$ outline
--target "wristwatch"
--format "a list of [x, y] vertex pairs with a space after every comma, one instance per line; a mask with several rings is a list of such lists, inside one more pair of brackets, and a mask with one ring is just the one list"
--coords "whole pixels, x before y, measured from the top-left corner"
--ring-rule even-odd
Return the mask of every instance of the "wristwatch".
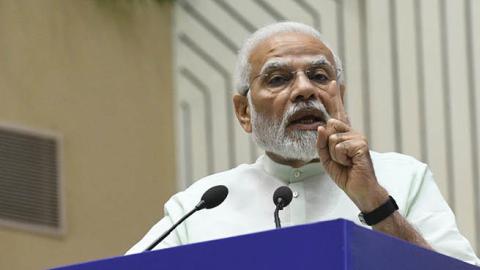
[[400, 209], [393, 198], [394, 197], [389, 196], [389, 199], [383, 204], [374, 210], [368, 213], [364, 213], [362, 212], [358, 214], [359, 219], [363, 224], [371, 226], [375, 225], [382, 221], [388, 217], [397, 210]]

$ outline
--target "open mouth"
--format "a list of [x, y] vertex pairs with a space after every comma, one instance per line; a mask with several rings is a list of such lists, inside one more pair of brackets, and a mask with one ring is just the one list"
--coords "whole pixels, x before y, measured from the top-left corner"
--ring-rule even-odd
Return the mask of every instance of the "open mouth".
[[321, 125], [325, 125], [326, 121], [326, 117], [320, 110], [312, 109], [305, 109], [307, 110], [302, 110], [295, 113], [289, 118], [289, 122], [287, 126], [288, 129], [303, 130], [316, 130]]

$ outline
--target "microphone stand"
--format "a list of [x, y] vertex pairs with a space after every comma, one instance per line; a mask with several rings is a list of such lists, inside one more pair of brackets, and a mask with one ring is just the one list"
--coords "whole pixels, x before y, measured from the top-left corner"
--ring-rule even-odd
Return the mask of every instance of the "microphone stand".
[[150, 251], [163, 240], [180, 224], [186, 219], [194, 213], [199, 210], [200, 210], [204, 208], [205, 201], [202, 200], [196, 205], [194, 209], [193, 209], [189, 212], [173, 225], [170, 229], [165, 232], [154, 242], [148, 246], [148, 248], [143, 252], [147, 251]]
[[281, 228], [280, 218], [279, 217], [279, 211], [283, 209], [284, 207], [284, 203], [282, 198], [280, 196], [277, 201], [276, 206], [274, 213], [274, 215], [275, 225], [277, 229]]
[[277, 229], [281, 228], [280, 220], [279, 215], [279, 210], [282, 210], [277, 206], [274, 212], [274, 215], [275, 225]]

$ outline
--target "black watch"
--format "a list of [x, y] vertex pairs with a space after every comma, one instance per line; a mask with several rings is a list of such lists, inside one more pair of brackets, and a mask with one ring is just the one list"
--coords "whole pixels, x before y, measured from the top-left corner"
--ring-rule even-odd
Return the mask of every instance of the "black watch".
[[374, 210], [368, 213], [365, 213], [361, 212], [358, 216], [361, 222], [364, 224], [371, 226], [375, 225], [383, 220], [388, 217], [397, 210], [400, 209], [393, 198], [394, 197], [389, 196], [389, 199], [383, 204]]

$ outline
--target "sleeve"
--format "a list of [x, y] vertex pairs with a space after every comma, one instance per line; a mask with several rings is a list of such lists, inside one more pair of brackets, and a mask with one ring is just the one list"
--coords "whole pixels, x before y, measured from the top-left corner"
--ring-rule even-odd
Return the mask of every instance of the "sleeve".
[[[125, 255], [129, 255], [143, 252], [148, 246], [154, 242], [165, 232], [179, 220], [184, 214], [184, 210], [182, 206], [179, 202], [174, 195], [165, 205], [164, 210], [165, 216], [149, 230], [145, 236], [137, 243], [127, 251]], [[173, 231], [160, 243], [152, 250], [155, 250], [172, 247], [180, 245], [186, 241], [186, 229], [183, 224], [181, 224]]]
[[441, 194], [434, 180], [431, 172], [425, 164], [416, 176], [416, 187], [412, 188], [408, 197], [409, 204], [406, 213], [406, 218], [422, 235], [434, 250], [445, 255], [453, 257], [472, 264], [480, 265], [480, 261], [476, 256], [469, 242], [459, 231], [456, 222], [454, 214]]

